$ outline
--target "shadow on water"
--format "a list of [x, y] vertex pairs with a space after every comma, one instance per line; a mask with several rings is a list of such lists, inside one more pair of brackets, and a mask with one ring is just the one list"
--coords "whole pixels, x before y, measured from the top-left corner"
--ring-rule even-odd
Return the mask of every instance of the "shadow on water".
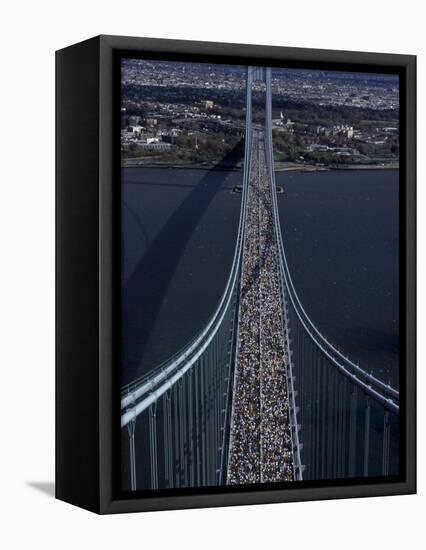
[[[178, 208], [169, 218], [137, 265], [122, 291], [122, 317], [125, 321], [122, 331], [123, 360], [122, 383], [127, 383], [144, 373], [140, 370], [142, 358], [161, 304], [178, 265], [180, 258], [201, 218], [220, 189], [229, 171], [222, 171], [223, 176], [218, 178], [221, 171], [212, 169], [202, 178], [197, 186], [191, 191]], [[231, 171], [241, 159], [238, 153], [242, 149], [240, 143], [219, 162], [217, 167], [226, 166]]]
[[144, 241], [146, 247], [148, 248], [150, 243], [150, 241], [148, 233], [142, 220], [138, 214], [130, 206], [126, 201], [122, 201], [122, 203], [136, 223], [139, 229]]
[[[178, 183], [177, 184], [171, 183], [163, 183], [165, 182], [157, 183], [138, 181], [139, 182], [130, 181], [126, 183], [129, 185], [138, 185], [150, 187], [162, 187], [160, 188], [166, 187], [170, 188], [183, 189], [187, 188], [190, 189], [194, 189], [198, 184], [195, 185]], [[187, 169], [191, 169], [190, 165]], [[210, 168], [205, 168], [206, 171]]]

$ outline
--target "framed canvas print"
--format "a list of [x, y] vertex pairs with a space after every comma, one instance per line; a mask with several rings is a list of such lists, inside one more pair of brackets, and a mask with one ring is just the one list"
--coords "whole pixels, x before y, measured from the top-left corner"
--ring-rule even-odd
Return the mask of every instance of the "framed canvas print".
[[56, 497], [99, 513], [104, 513], [415, 493], [415, 56], [103, 36], [57, 51], [57, 272]]

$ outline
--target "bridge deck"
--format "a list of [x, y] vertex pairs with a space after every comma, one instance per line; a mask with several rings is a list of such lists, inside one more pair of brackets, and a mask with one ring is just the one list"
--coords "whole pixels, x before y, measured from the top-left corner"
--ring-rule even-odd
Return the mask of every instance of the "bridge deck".
[[272, 200], [265, 155], [264, 131], [253, 130], [246, 225], [241, 282], [235, 374], [227, 480], [227, 484], [238, 484], [293, 480], [293, 460], [289, 414], [289, 406], [287, 382], [287, 363], [283, 335], [283, 321], [278, 277], [277, 246], [273, 228]]

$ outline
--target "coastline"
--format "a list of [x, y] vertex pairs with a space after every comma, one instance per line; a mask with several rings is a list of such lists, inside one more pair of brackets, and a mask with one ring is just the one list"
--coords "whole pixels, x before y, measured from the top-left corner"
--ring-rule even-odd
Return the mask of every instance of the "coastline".
[[234, 165], [230, 166], [218, 163], [217, 164], [209, 163], [162, 163], [142, 162], [135, 159], [126, 159], [121, 161], [121, 168], [151, 168], [174, 169], [216, 170], [223, 171], [233, 171], [238, 172], [242, 171], [242, 166], [236, 166]]
[[330, 165], [319, 166], [313, 165], [292, 165], [280, 166], [279, 162], [275, 164], [275, 171], [278, 172], [294, 171], [303, 172], [330, 171], [355, 170], [399, 170], [399, 163], [379, 164], [352, 164]]
[[[379, 164], [352, 164], [330, 165], [317, 165], [290, 163], [275, 162], [275, 172], [322, 172], [327, 171], [358, 170], [399, 170], [399, 163]], [[206, 170], [211, 170], [241, 172], [243, 166], [229, 166], [219, 163], [215, 164], [211, 163], [162, 163], [142, 162], [138, 159], [126, 159], [121, 161], [121, 168], [148, 168], [175, 169]]]

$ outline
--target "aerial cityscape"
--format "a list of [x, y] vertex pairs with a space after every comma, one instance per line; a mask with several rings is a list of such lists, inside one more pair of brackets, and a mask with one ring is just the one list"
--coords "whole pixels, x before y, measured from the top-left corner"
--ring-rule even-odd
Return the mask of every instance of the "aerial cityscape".
[[[244, 99], [245, 75], [243, 67], [136, 60], [125, 60], [122, 69], [122, 101], [121, 105], [122, 155], [124, 165], [155, 165], [173, 162], [177, 166], [209, 166], [229, 164], [224, 158], [229, 154], [240, 157], [240, 168], [242, 164], [242, 142], [244, 131]], [[276, 169], [319, 169], [343, 167], [397, 167], [399, 152], [399, 91], [398, 76], [392, 75], [280, 69], [272, 69], [273, 115], [273, 134]], [[257, 116], [256, 109], [261, 103], [261, 86], [254, 85], [253, 98], [253, 121]], [[144, 75], [143, 81], [138, 76], [142, 70]]]
[[163, 491], [223, 486], [232, 491], [241, 486], [287, 486], [296, 482], [389, 477], [399, 473], [399, 239], [398, 227], [399, 83], [396, 75], [226, 65], [123, 58], [122, 62], [120, 110], [121, 122], [121, 486], [123, 491]]

